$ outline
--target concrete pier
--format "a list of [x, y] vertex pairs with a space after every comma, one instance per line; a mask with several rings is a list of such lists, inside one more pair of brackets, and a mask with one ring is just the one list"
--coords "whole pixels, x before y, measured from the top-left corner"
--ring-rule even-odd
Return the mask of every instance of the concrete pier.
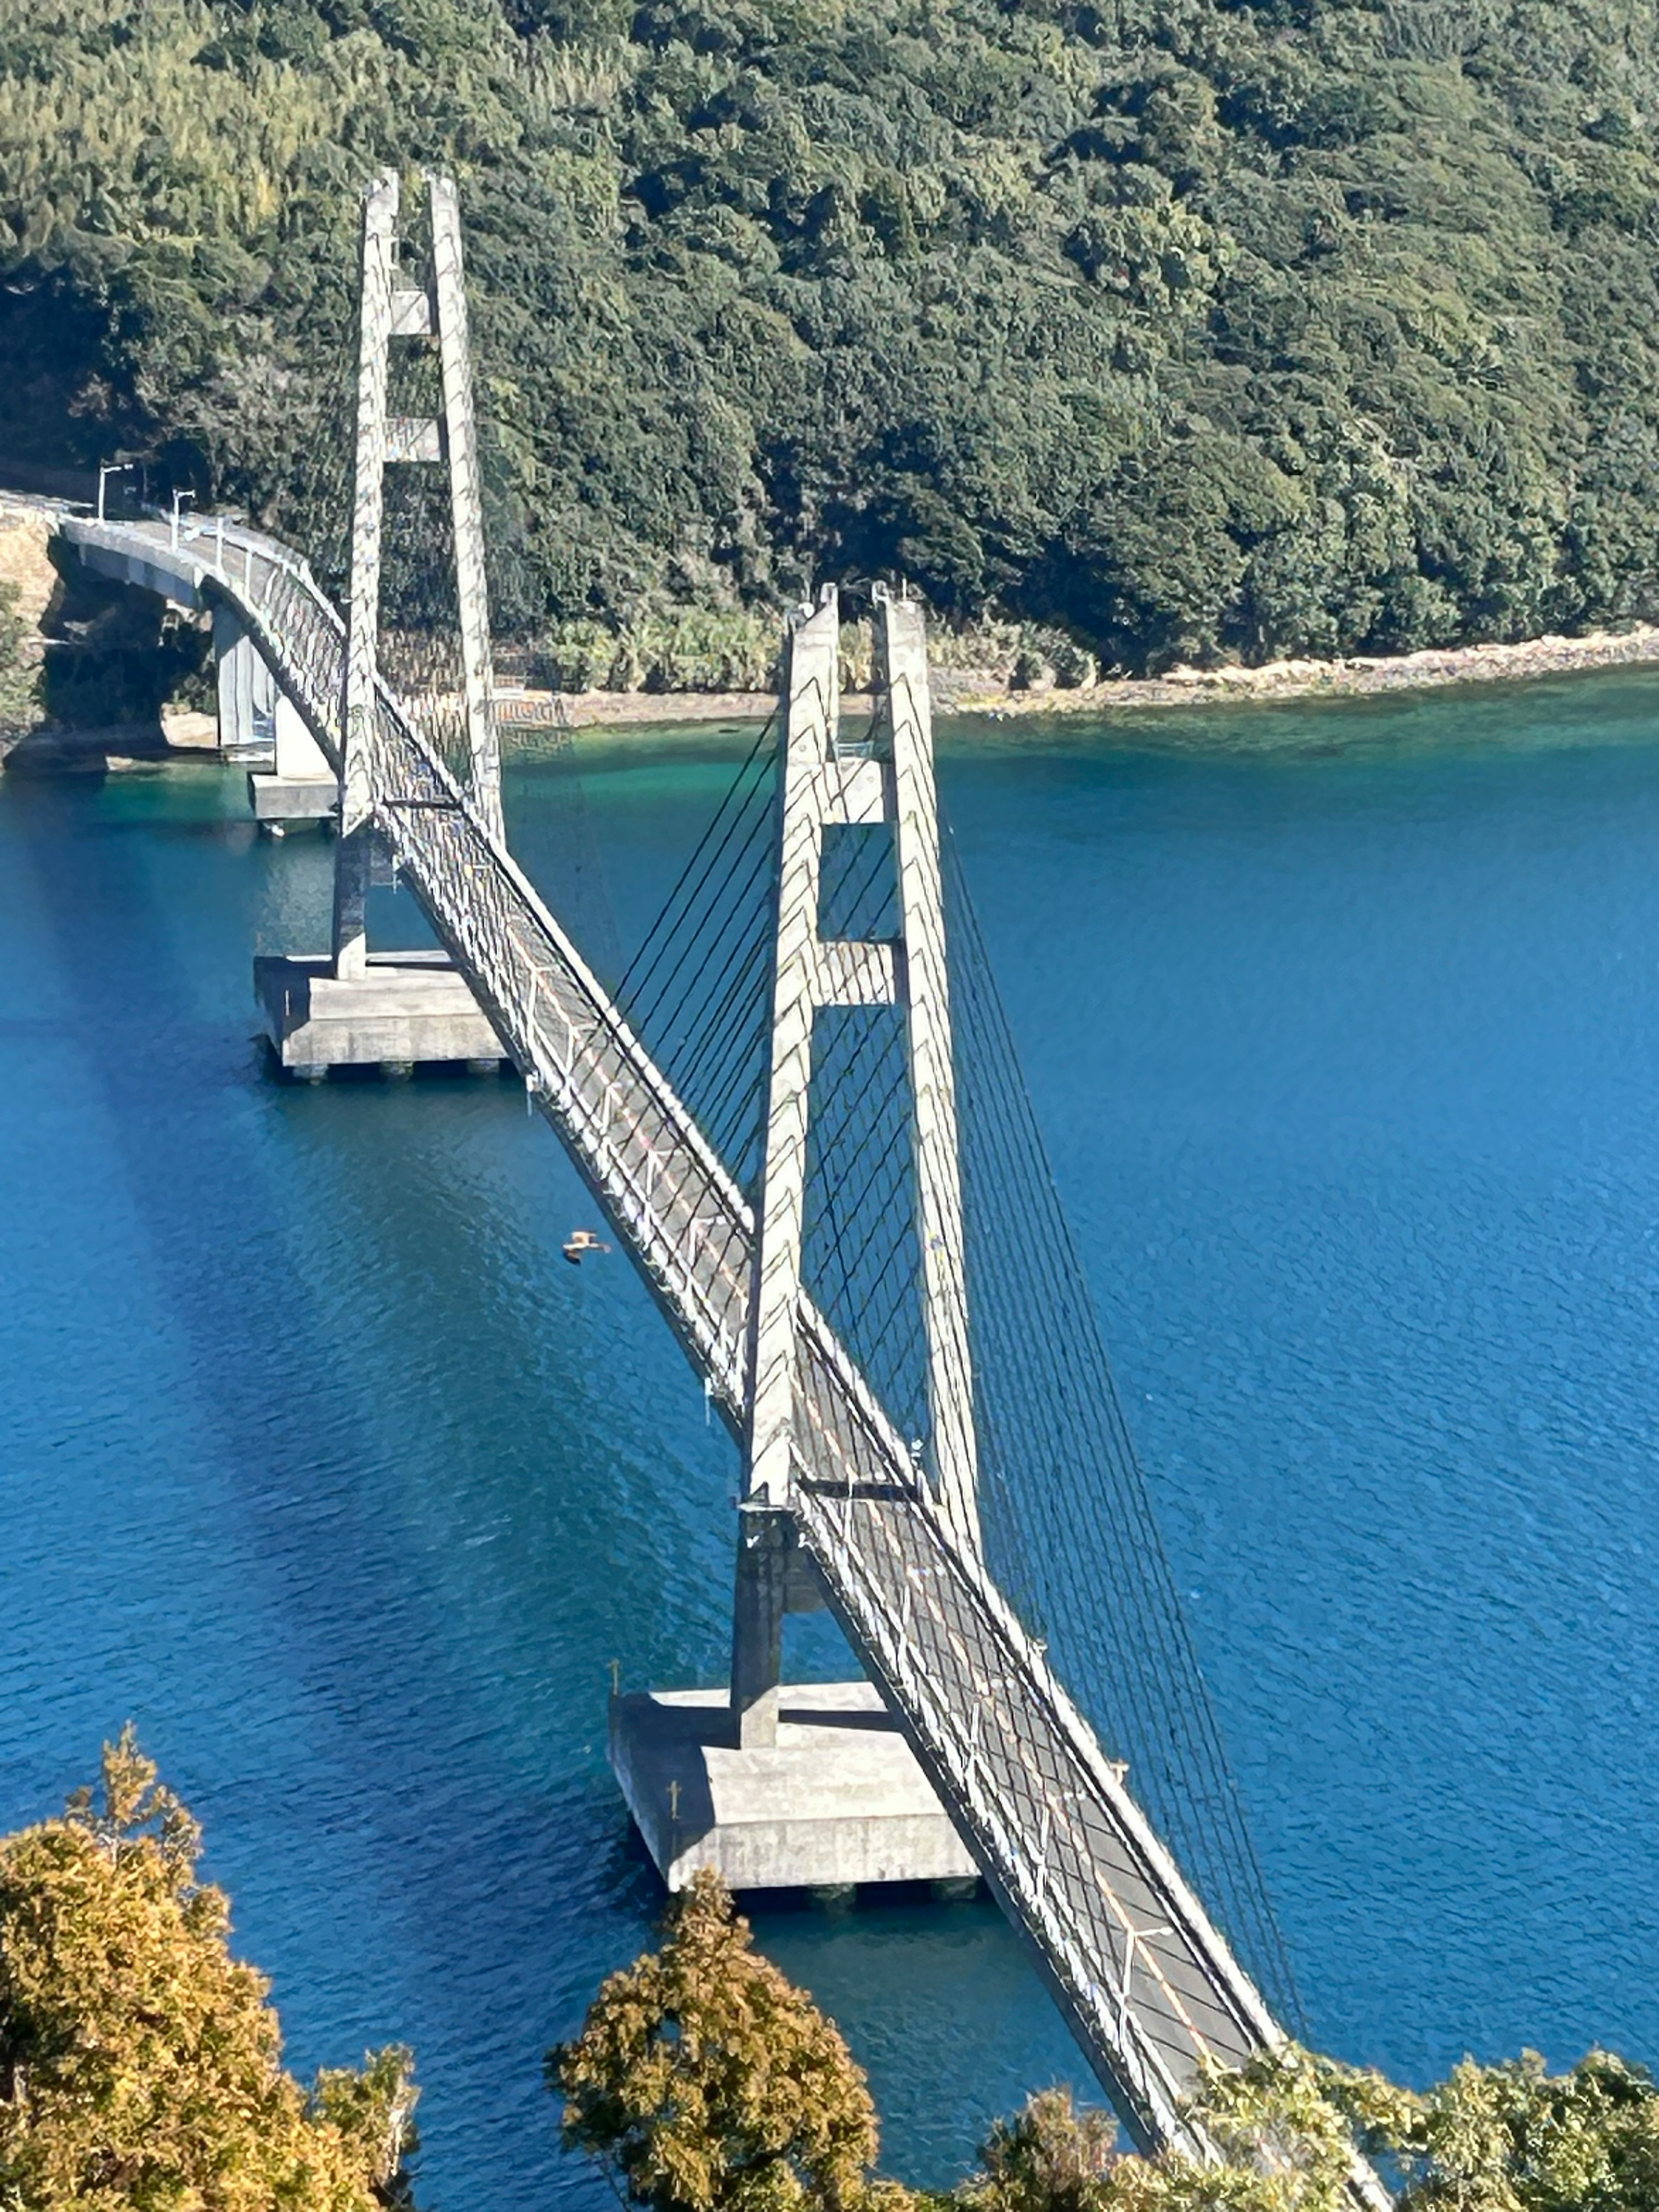
[[611, 1707], [610, 1759], [636, 1826], [669, 1889], [683, 1888], [700, 1867], [713, 1867], [732, 1889], [839, 1888], [870, 1882], [973, 1880], [978, 1870], [873, 1684], [859, 1681], [785, 1686], [780, 1693], [776, 1744], [740, 1750], [726, 1690], [637, 1692], [615, 1698]]
[[277, 690], [275, 678], [251, 635], [230, 605], [220, 601], [212, 609], [213, 641], [216, 664], [219, 750], [226, 759], [269, 765], [274, 757]]
[[505, 1058], [499, 1040], [465, 982], [443, 951], [369, 954], [366, 975], [345, 978], [334, 975], [330, 956], [258, 956], [254, 962], [255, 990], [272, 1048], [283, 1069], [302, 1079], [319, 1079], [333, 1068], [380, 1068], [390, 1074], [407, 1073], [419, 1065], [458, 1062], [495, 1066]]
[[285, 827], [332, 819], [338, 813], [338, 779], [296, 708], [286, 696], [277, 693], [274, 708], [274, 754], [270, 769], [249, 774], [248, 799], [256, 819], [263, 825]]

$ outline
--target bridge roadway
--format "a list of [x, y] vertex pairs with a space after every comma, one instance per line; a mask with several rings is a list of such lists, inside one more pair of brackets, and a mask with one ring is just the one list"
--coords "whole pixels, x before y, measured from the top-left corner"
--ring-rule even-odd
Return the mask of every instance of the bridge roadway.
[[[808, 1312], [804, 1328], [795, 1455], [797, 1537], [822, 1571], [832, 1606], [1006, 1909], [1027, 1937], [1071, 2026], [1139, 2144], [1215, 2158], [1215, 2148], [1181, 2110], [1206, 2061], [1233, 2065], [1283, 2034], [1079, 1714], [978, 1560], [958, 1548], [913, 1474], [906, 1449], [822, 1314]], [[754, 1219], [749, 1203], [576, 949], [410, 717], [382, 684], [372, 742], [377, 824], [408, 883], [632, 1255], [734, 1434], [743, 1435]], [[192, 605], [229, 600], [329, 758], [338, 763], [344, 625], [301, 560], [273, 541], [235, 526], [198, 523], [174, 544], [166, 526], [70, 522], [63, 530], [89, 566]], [[1389, 2200], [1369, 2167], [1356, 2158], [1352, 2195], [1375, 2212]]]

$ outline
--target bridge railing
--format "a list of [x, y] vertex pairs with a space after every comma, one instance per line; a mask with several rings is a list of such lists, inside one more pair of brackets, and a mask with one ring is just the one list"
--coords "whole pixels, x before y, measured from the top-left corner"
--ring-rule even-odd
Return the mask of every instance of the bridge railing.
[[[534, 1097], [565, 1133], [603, 1201], [631, 1235], [666, 1311], [731, 1418], [740, 1421], [746, 1398], [748, 1266], [753, 1223], [746, 1201], [692, 1120], [453, 774], [382, 683], [371, 738], [376, 824], [395, 861], [493, 1018]], [[210, 555], [212, 580], [233, 598], [327, 756], [338, 766], [345, 625], [306, 563], [271, 540], [241, 528], [197, 524], [185, 533], [181, 552]]]
[[[963, 1553], [879, 1402], [828, 1321], [810, 1306], [803, 1316], [796, 1431], [797, 1518], [842, 1620], [1015, 1918], [1024, 1927], [1080, 2037], [1151, 2143], [1176, 2143], [1206, 2159], [1214, 2149], [1182, 2109], [1206, 2056], [1233, 2063], [1280, 2036], [1269, 2014], [1084, 1722], [978, 1559]], [[740, 1432], [747, 1401], [748, 1314], [756, 1224], [748, 1203], [670, 1085], [449, 769], [383, 685], [371, 734], [377, 827], [546, 1112], [620, 1230], [729, 1422]], [[185, 563], [234, 605], [327, 755], [338, 764], [344, 628], [304, 562], [257, 532], [197, 523], [174, 545], [149, 526], [144, 557]], [[1369, 2169], [1356, 2164], [1354, 2196], [1376, 2210], [1388, 2201]]]
[[[983, 1863], [1034, 1939], [1073, 2016], [1152, 2138], [1206, 2147], [1179, 2111], [1203, 2052], [1235, 2059], [1277, 2033], [1165, 1855], [1103, 1768], [1092, 1738], [981, 1568], [957, 1555], [950, 1529], [884, 1410], [823, 1316], [809, 1310], [802, 1328], [799, 1451], [804, 1529], [849, 1630], [911, 1729], [933, 1777], [975, 1840]], [[377, 823], [392, 853], [617, 1225], [629, 1235], [664, 1308], [735, 1425], [745, 1409], [753, 1214], [681, 1103], [417, 725], [382, 686], [372, 735]], [[217, 568], [307, 689], [309, 720], [325, 723], [337, 757], [343, 625], [304, 564], [234, 537]]]
[[[976, 1680], [965, 1717], [944, 1695], [933, 1644], [919, 1633], [927, 1601], [917, 1601], [918, 1587], [939, 1562], [906, 1561], [896, 1587], [872, 1569], [869, 1542], [859, 1540], [851, 1500], [843, 1510], [827, 1497], [814, 1498], [803, 1516], [810, 1547], [829, 1570], [830, 1585], [856, 1615], [858, 1637], [880, 1679], [893, 1686], [928, 1759], [978, 1841], [981, 1860], [1016, 1917], [1036, 1936], [1051, 1975], [1064, 1983], [1068, 2010], [1092, 2030], [1090, 2037], [1138, 2111], [1153, 2119], [1164, 2141], [1187, 2141], [1180, 2103], [1191, 2085], [1189, 2064], [1185, 2085], [1139, 2023], [1135, 1968], [1142, 1933], [1127, 1914], [1121, 1915], [1122, 1960], [1115, 1983], [1101, 1978], [1109, 1952], [1087, 1952], [1079, 1941], [1075, 1913], [1061, 1903], [1088, 1863], [1073, 1844], [1070, 1805], [1045, 1790], [1025, 1786], [1009, 1798], [1007, 1762], [993, 1757], [992, 1740], [1009, 1727], [995, 1697], [998, 1657], [1010, 1672], [1019, 1668], [1019, 1657], [988, 1635], [978, 1655], [992, 1662]], [[1214, 2155], [1200, 2136], [1190, 2145], [1201, 2155]]]

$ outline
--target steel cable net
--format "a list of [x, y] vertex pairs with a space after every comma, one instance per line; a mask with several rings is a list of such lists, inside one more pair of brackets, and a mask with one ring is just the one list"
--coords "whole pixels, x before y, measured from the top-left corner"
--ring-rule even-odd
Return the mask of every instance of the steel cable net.
[[[1300, 2025], [1291, 1977], [1098, 1333], [1093, 1306], [1054, 1191], [957, 857], [944, 841], [972, 1373], [949, 1381], [972, 1398], [984, 1543], [989, 1569], [1112, 1754], [1129, 1761], [1130, 1784], [1285, 2024]], [[803, 1270], [806, 1287], [860, 1364], [926, 1479], [933, 1472], [904, 1016], [892, 1006], [823, 1007], [814, 1023]], [[776, 895], [778, 732], [769, 723], [757, 740], [619, 988], [623, 1007], [738, 1182], [755, 1196], [762, 1163]], [[416, 463], [386, 471], [380, 651], [386, 675], [438, 757], [465, 780], [467, 748], [447, 470]], [[819, 927], [824, 936], [882, 940], [897, 934], [891, 835], [830, 830], [823, 845]], [[389, 414], [424, 418], [437, 413], [437, 349], [417, 342], [392, 348]], [[349, 507], [347, 455], [318, 456], [343, 524]], [[325, 570], [343, 568], [343, 544], [315, 547]]]
[[760, 1174], [772, 984], [777, 799], [777, 719], [765, 723], [618, 987], [617, 1003], [738, 1183], [753, 1199]]
[[[377, 657], [380, 674], [412, 723], [464, 788], [471, 781], [450, 471], [443, 461], [388, 462], [383, 475]], [[557, 781], [556, 796], [543, 811], [536, 856], [538, 874], [597, 975], [611, 985], [622, 969], [618, 936], [586, 794], [582, 760], [568, 730], [538, 715], [532, 740], [538, 766]], [[349, 329], [343, 325], [314, 405], [314, 428], [295, 495], [307, 556], [325, 594], [343, 610], [349, 605], [356, 460], [357, 326], [355, 305]], [[392, 341], [387, 356], [387, 416], [429, 419], [437, 414], [441, 395], [441, 360], [435, 338], [400, 337]], [[399, 282], [420, 289], [429, 245], [429, 219], [424, 196], [410, 196], [398, 245]], [[511, 532], [489, 538], [491, 586], [498, 587], [505, 570], [509, 597], [525, 602], [523, 548]], [[476, 418], [481, 462], [486, 477], [499, 458], [499, 428], [487, 410]], [[497, 722], [506, 723], [497, 685]]]
[[[1095, 1308], [1058, 1196], [953, 841], [942, 837], [981, 1521], [988, 1566], [1110, 1755], [1128, 1763], [1128, 1784], [1282, 2023], [1304, 2028], [1293, 1978], [1100, 1334]], [[925, 1478], [931, 1470], [928, 1372], [904, 1017], [897, 1007], [820, 1007], [814, 1021], [803, 1283], [863, 1370]], [[763, 1133], [777, 852], [776, 732], [767, 726], [627, 973], [623, 1001], [631, 1020], [752, 1199], [757, 1193]], [[877, 939], [897, 934], [891, 836], [830, 830], [823, 846], [819, 925], [823, 935]]]
[[[905, 1013], [901, 1006], [822, 1006], [814, 1019], [802, 1262], [803, 1284], [858, 1362], [918, 1465], [931, 1469], [932, 1439]], [[819, 931], [826, 939], [892, 942], [901, 934], [893, 825], [882, 823], [828, 826], [822, 846]]]
[[312, 416], [302, 461], [295, 473], [290, 509], [284, 508], [274, 518], [277, 535], [293, 544], [302, 554], [325, 596], [337, 607], [343, 610], [349, 595], [350, 532], [355, 459], [356, 387], [356, 330], [355, 313], [349, 328], [342, 327], [311, 404]]
[[[442, 461], [390, 464], [385, 471], [380, 585], [379, 656], [382, 675], [406, 707], [430, 747], [462, 783], [470, 779], [471, 763], [449, 466]], [[387, 411], [391, 422], [438, 420], [442, 411], [441, 358], [435, 340], [417, 337], [393, 342], [388, 356]], [[404, 245], [415, 266], [424, 266], [424, 237]], [[424, 231], [424, 207], [414, 219]]]
[[1096, 1309], [1057, 1192], [954, 843], [945, 838], [944, 869], [967, 1244], [968, 1299], [987, 1563], [1029, 1629], [1046, 1638], [1051, 1663], [1111, 1754], [1128, 1762], [1128, 1785], [1171, 1847], [1191, 1883], [1287, 2028], [1305, 2032], [1295, 1982], [1100, 1334]]
[[[263, 519], [276, 537], [302, 554], [325, 599], [343, 612], [349, 595], [358, 392], [361, 304], [354, 244], [351, 264], [342, 269], [339, 285], [318, 303], [307, 340], [307, 356], [314, 366], [314, 381], [295, 392], [296, 453], [292, 477]], [[354, 204], [350, 216], [354, 232], [361, 216]]]

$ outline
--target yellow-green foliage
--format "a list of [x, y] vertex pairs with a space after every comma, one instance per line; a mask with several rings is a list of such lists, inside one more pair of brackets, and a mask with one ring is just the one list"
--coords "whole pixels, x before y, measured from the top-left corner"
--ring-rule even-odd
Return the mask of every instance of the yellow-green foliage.
[[1115, 2153], [1110, 2122], [1074, 2111], [1064, 2093], [1048, 2092], [994, 2130], [982, 2152], [983, 2168], [956, 2193], [964, 2212], [1342, 2212], [1353, 2146], [1389, 2155], [1402, 2181], [1398, 2212], [1650, 2212], [1659, 2203], [1659, 2094], [1647, 2072], [1598, 2051], [1566, 2073], [1551, 2076], [1536, 2054], [1489, 2067], [1466, 2059], [1446, 2081], [1425, 2094], [1402, 2089], [1377, 2074], [1346, 2068], [1287, 2045], [1233, 2072], [1214, 2070], [1191, 2108], [1224, 2156], [1217, 2166], [1169, 2153], [1152, 2160]]
[[669, 1913], [664, 1949], [605, 1983], [580, 2038], [550, 2055], [550, 2084], [566, 2094], [565, 2140], [602, 2158], [634, 2200], [658, 2212], [712, 2212], [716, 2206], [846, 2205], [876, 2198], [880, 2212], [1345, 2212], [1355, 2148], [1387, 2155], [1401, 2187], [1398, 2212], [1659, 2212], [1659, 2093], [1647, 2071], [1598, 2051], [1564, 2075], [1550, 2075], [1536, 2054], [1489, 2067], [1466, 2059], [1442, 2085], [1419, 2094], [1286, 2044], [1237, 2069], [1211, 2069], [1188, 2108], [1220, 2158], [1125, 2154], [1109, 2114], [1076, 2107], [1068, 2091], [1046, 2090], [989, 2131], [977, 2170], [948, 2195], [927, 2195], [870, 2179], [877, 2146], [875, 2115], [862, 2079], [830, 2023], [754, 1952], [717, 1878], [706, 1873]]
[[104, 1754], [100, 1803], [79, 1792], [64, 1815], [0, 1841], [0, 2203], [10, 2212], [362, 2212], [403, 2200], [399, 2173], [414, 2098], [406, 2052], [392, 2048], [369, 2057], [362, 2071], [323, 2072], [308, 2096], [282, 2067], [279, 2026], [261, 1975], [229, 1955], [227, 1899], [197, 1878], [200, 1831], [183, 1806], [157, 1783], [130, 1729]]
[[1173, 2152], [1152, 2160], [1117, 2151], [1115, 2124], [1104, 2113], [1075, 2111], [1067, 2093], [1054, 2090], [1033, 2098], [1016, 2118], [995, 2126], [981, 2151], [982, 2168], [956, 2192], [960, 2212], [1340, 2212], [1352, 2149], [1346, 2121], [1325, 2095], [1315, 2063], [1291, 2049], [1256, 2061], [1239, 2073], [1214, 2072], [1192, 2108], [1224, 2156], [1221, 2164], [1204, 2163]]
[[1328, 2092], [1352, 2120], [1367, 2145], [1398, 2154], [1412, 2178], [1401, 2202], [1405, 2212], [1650, 2212], [1659, 2202], [1659, 2094], [1649, 2072], [1607, 2052], [1593, 2051], [1568, 2072], [1552, 2076], [1536, 2052], [1492, 2066], [1464, 2060], [1445, 2081], [1421, 2095], [1402, 2090], [1378, 2077], [1324, 2063], [1321, 2069]]
[[[332, 143], [352, 112], [387, 90], [390, 57], [380, 40], [367, 32], [328, 42], [308, 68], [252, 53], [240, 70], [216, 67], [210, 58], [221, 24], [220, 12], [198, 0], [148, 0], [144, 7], [111, 7], [106, 0], [61, 0], [31, 10], [26, 35], [8, 23], [5, 76], [0, 77], [0, 166], [17, 251], [31, 256], [100, 235], [130, 246], [163, 246], [182, 276], [198, 247], [222, 241], [236, 247], [276, 239], [292, 178], [312, 150]], [[70, 68], [40, 66], [48, 54], [75, 58]]]
[[580, 693], [587, 690], [754, 692], [776, 686], [781, 629], [779, 617], [764, 610], [708, 610], [690, 607], [643, 615], [619, 630], [591, 620], [558, 625], [536, 653], [529, 672], [555, 690]]
[[666, 2212], [795, 2212], [795, 2207], [850, 2212], [870, 2203], [878, 2139], [875, 2112], [864, 2079], [832, 2023], [752, 1948], [749, 1930], [716, 1877], [705, 1869], [669, 1909], [663, 1948], [605, 1982], [579, 2038], [548, 2054], [549, 2084], [564, 2095], [563, 2140], [602, 2159], [637, 2203]]

